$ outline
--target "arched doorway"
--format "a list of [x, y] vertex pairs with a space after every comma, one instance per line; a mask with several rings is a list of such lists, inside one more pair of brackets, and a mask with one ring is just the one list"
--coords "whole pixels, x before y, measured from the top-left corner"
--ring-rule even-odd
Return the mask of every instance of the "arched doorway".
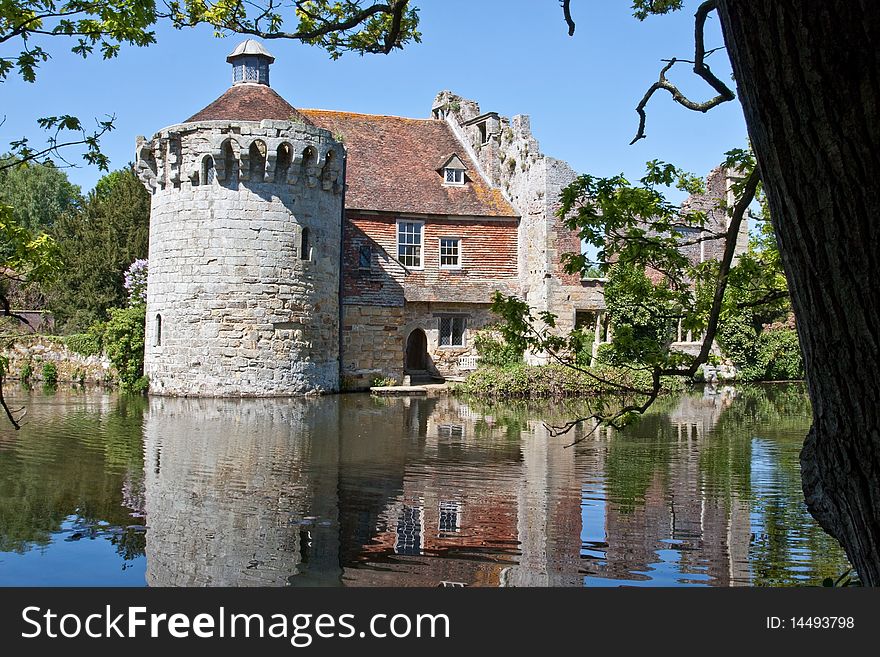
[[419, 328], [415, 328], [409, 335], [407, 340], [405, 358], [405, 370], [427, 370], [427, 338], [425, 332]]

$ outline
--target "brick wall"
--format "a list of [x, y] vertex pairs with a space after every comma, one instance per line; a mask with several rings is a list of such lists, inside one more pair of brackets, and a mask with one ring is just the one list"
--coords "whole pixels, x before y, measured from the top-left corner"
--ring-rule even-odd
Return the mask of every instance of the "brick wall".
[[[343, 251], [343, 280], [344, 302], [388, 306], [399, 305], [404, 301], [451, 301], [475, 303], [488, 303], [495, 288], [510, 294], [517, 291], [517, 235], [518, 225], [516, 220], [425, 218], [422, 231], [422, 268], [408, 267], [406, 274], [397, 261], [397, 214], [369, 214], [348, 212]], [[441, 237], [460, 238], [460, 268], [450, 269], [439, 267]], [[371, 247], [371, 268], [360, 268], [360, 249], [364, 244]]]

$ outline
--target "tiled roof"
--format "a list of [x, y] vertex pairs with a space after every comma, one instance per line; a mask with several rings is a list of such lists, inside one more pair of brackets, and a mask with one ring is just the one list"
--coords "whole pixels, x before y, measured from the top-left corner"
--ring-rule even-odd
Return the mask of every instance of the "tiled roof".
[[287, 120], [311, 124], [306, 118], [271, 88], [263, 84], [237, 84], [232, 86], [216, 100], [190, 118], [186, 122], [217, 120], [244, 121], [260, 121], [264, 119]]
[[[313, 124], [341, 137], [347, 150], [346, 181], [346, 207], [352, 209], [423, 214], [508, 217], [520, 216], [497, 189], [492, 189], [479, 174], [477, 167], [444, 121], [431, 119], [416, 119], [321, 110], [299, 110]], [[436, 170], [437, 163], [451, 154], [457, 154], [469, 169], [465, 186], [444, 186], [442, 174]]]

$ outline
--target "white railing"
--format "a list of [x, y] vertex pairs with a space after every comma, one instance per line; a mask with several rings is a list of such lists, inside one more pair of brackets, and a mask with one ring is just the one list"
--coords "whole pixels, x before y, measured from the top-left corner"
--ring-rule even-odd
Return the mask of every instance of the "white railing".
[[458, 366], [459, 370], [473, 370], [477, 369], [477, 356], [462, 356], [458, 358]]

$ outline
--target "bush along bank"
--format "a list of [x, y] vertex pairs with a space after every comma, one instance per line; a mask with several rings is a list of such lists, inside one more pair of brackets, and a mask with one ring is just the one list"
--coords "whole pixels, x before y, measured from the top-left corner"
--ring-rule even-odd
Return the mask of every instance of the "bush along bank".
[[8, 367], [5, 376], [9, 379], [16, 379], [26, 383], [31, 382], [40, 382], [52, 385], [56, 383], [99, 384], [104, 385], [112, 383], [116, 378], [114, 369], [110, 360], [99, 351], [91, 353], [83, 353], [68, 343], [68, 338], [78, 338], [82, 336], [55, 336], [25, 335], [5, 339], [1, 353], [8, 359]]
[[719, 331], [718, 341], [725, 358], [737, 368], [736, 380], [745, 382], [799, 380], [804, 379], [804, 367], [797, 334], [792, 316], [788, 321], [765, 325], [758, 330], [747, 321], [730, 322]]
[[[607, 367], [598, 367], [588, 370], [596, 376], [618, 384], [613, 385], [599, 381], [584, 372], [556, 364], [536, 366], [519, 363], [505, 366], [484, 366], [475, 371], [463, 382], [453, 386], [453, 393], [495, 399], [555, 399], [618, 394], [625, 392], [617, 385], [646, 390], [650, 388], [650, 374], [646, 372]], [[682, 391], [685, 387], [684, 381], [678, 377], [663, 378], [663, 392]]]
[[24, 335], [8, 337], [2, 346], [2, 355], [8, 359], [5, 377], [28, 382], [41, 382], [52, 385], [59, 383], [118, 385], [123, 389], [138, 392], [146, 390], [148, 383], [143, 371], [145, 307], [139, 305], [122, 309], [111, 309], [109, 321], [92, 326], [87, 333], [59, 336]]

